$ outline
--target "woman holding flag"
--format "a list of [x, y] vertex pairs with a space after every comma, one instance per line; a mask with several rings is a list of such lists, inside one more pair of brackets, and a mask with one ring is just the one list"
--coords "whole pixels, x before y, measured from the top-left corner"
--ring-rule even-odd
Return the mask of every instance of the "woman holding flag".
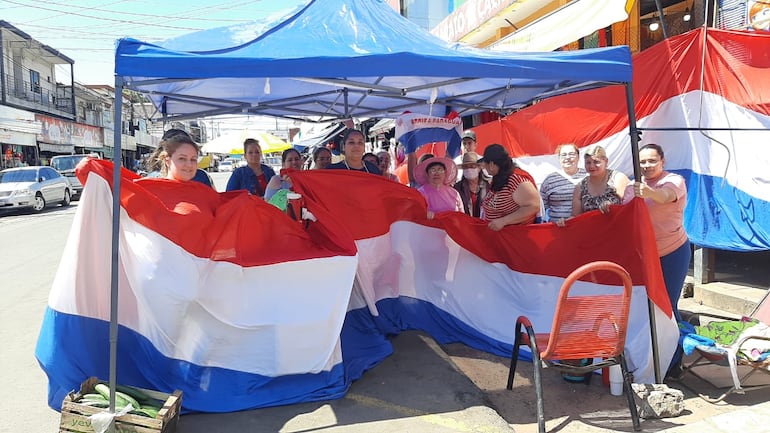
[[529, 224], [534, 222], [536, 216], [540, 209], [540, 197], [533, 178], [529, 173], [519, 168], [512, 160], [510, 156], [503, 146], [499, 144], [492, 144], [485, 149], [482, 159], [477, 160], [492, 177], [491, 185], [482, 203], [482, 219], [489, 221], [488, 227], [494, 231], [498, 231], [507, 225], [518, 224]]
[[365, 135], [361, 131], [354, 129], [350, 129], [345, 132], [342, 142], [342, 151], [344, 155], [344, 160], [340, 162], [327, 166], [327, 169], [338, 169], [359, 171], [377, 175], [382, 175], [378, 166], [369, 162], [363, 160], [366, 147]]

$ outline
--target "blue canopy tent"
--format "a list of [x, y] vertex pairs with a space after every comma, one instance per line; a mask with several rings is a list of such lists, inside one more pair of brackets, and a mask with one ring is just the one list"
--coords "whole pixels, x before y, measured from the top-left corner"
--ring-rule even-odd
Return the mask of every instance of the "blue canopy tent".
[[486, 110], [509, 112], [542, 98], [612, 84], [628, 83], [631, 79], [630, 53], [627, 47], [620, 47], [544, 53], [504, 53], [475, 49], [442, 41], [399, 15], [383, 1], [343, 0], [314, 0], [289, 18], [257, 34], [247, 25], [197, 32], [170, 41], [160, 46], [131, 39], [120, 39], [116, 52], [116, 72], [125, 87], [149, 94], [162, 115], [168, 120], [231, 113], [245, 113], [321, 121], [352, 117], [392, 117], [405, 111], [442, 116], [452, 109], [463, 115]]
[[[285, 19], [257, 30], [257, 25], [242, 25], [194, 33], [157, 45], [128, 38], [120, 40], [115, 51], [116, 95], [127, 89], [143, 93], [151, 99], [163, 120], [178, 120], [232, 113], [266, 115], [307, 121], [324, 122], [355, 117], [392, 117], [405, 111], [440, 116], [452, 110], [464, 115], [489, 110], [508, 113], [547, 97], [609, 85], [624, 85], [626, 89], [634, 165], [638, 167], [637, 136], [631, 81], [631, 54], [627, 47], [544, 53], [509, 53], [485, 51], [445, 42], [422, 30], [395, 12], [382, 0], [312, 0]], [[113, 200], [110, 354], [110, 383], [115, 384], [117, 343], [118, 236], [119, 200]], [[120, 131], [116, 129], [113, 197], [120, 197]], [[121, 98], [116, 98], [115, 111], [116, 123], [121, 121]], [[653, 323], [653, 348], [656, 347]]]

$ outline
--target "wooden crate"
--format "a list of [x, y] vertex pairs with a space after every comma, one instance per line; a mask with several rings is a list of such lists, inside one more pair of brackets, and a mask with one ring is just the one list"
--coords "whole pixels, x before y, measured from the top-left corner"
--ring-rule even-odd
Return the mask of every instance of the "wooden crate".
[[[182, 392], [178, 390], [171, 394], [162, 393], [157, 391], [137, 388], [152, 397], [164, 403], [156, 418], [150, 418], [145, 416], [130, 414], [123, 415], [115, 418], [115, 433], [171, 433], [175, 432], [181, 408]], [[109, 409], [98, 408], [77, 403], [83, 394], [95, 393], [94, 386], [101, 381], [95, 377], [91, 377], [82, 384], [78, 393], [72, 392], [67, 395], [62, 403], [60, 427], [59, 433], [94, 433], [89, 416], [98, 413], [108, 411]]]

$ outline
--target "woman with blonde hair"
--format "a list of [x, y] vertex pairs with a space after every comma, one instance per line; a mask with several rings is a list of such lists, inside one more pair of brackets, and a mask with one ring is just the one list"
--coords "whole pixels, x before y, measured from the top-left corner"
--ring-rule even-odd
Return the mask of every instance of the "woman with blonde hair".
[[572, 217], [573, 196], [575, 185], [581, 181], [586, 175], [586, 171], [578, 166], [579, 158], [579, 149], [574, 143], [557, 145], [556, 153], [562, 170], [553, 172], [545, 178], [540, 187], [540, 193], [544, 210], [544, 220], [554, 222]]
[[574, 189], [572, 203], [572, 215], [576, 216], [589, 211], [597, 209], [604, 213], [608, 211], [610, 205], [621, 203], [624, 191], [629, 182], [628, 176], [618, 171], [607, 169], [608, 159], [603, 147], [596, 145], [586, 151], [584, 157], [585, 169], [588, 174]]

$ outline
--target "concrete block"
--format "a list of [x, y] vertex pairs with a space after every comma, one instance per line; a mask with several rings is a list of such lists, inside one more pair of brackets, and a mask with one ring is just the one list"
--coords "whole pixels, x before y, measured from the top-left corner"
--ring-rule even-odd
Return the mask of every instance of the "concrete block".
[[764, 295], [766, 290], [720, 282], [705, 284], [694, 284], [694, 300], [705, 306], [713, 307], [731, 313], [744, 316], [749, 316]]
[[670, 388], [664, 384], [631, 384], [633, 389], [640, 417], [647, 419], [654, 418], [667, 418], [680, 416], [684, 409], [684, 395], [682, 391]]

